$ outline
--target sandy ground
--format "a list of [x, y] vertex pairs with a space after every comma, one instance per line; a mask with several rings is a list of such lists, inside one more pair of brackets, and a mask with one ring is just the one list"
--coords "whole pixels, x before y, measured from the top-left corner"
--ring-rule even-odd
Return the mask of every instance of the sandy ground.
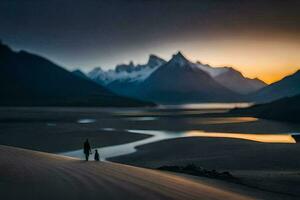
[[136, 153], [111, 159], [112, 161], [119, 162], [142, 167], [155, 168], [165, 165], [184, 165], [192, 163], [210, 170], [215, 169], [219, 171], [228, 171], [240, 179], [242, 183], [251, 187], [274, 192], [278, 194], [286, 194], [291, 197], [300, 198], [300, 192], [298, 187], [300, 184], [300, 144], [269, 144], [235, 139], [213, 138], [182, 138], [178, 139], [171, 139], [138, 147], [138, 151]]
[[9, 200], [12, 199], [28, 199], [32, 200], [37, 199], [107, 199], [128, 199], [132, 200], [137, 199], [176, 199], [180, 200], [185, 199], [213, 199], [217, 200], [232, 199], [240, 200], [253, 199], [243, 194], [243, 190], [239, 188], [239, 193], [217, 186], [212, 183], [208, 184], [198, 179], [180, 176], [173, 174], [152, 170], [124, 165], [105, 162], [87, 162], [67, 157], [59, 156], [52, 154], [4, 146], [0, 145], [0, 188], [1, 198]]

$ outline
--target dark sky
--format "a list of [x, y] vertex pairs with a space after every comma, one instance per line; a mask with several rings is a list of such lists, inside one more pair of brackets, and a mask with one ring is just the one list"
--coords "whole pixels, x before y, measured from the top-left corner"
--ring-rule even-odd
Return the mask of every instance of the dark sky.
[[[191, 59], [201, 59], [209, 63], [219, 65], [223, 64], [238, 65], [233, 58], [232, 62], [222, 59], [222, 52], [232, 52], [229, 56], [234, 58], [233, 46], [239, 45], [241, 50], [234, 50], [238, 52], [254, 42], [268, 40], [267, 49], [275, 49], [268, 43], [281, 42], [287, 51], [299, 50], [295, 44], [300, 42], [300, 0], [186, 0], [182, 1], [168, 0], [0, 0], [0, 38], [6, 43], [17, 49], [27, 49], [31, 51], [48, 57], [70, 69], [79, 66], [86, 70], [90, 67], [96, 66], [111, 67], [118, 63], [133, 60], [139, 62], [145, 62], [149, 53], [157, 54], [168, 59], [175, 51], [182, 50]], [[266, 51], [266, 45], [261, 45], [261, 52]], [[297, 59], [293, 65], [300, 65]], [[246, 55], [249, 49], [244, 49]]]

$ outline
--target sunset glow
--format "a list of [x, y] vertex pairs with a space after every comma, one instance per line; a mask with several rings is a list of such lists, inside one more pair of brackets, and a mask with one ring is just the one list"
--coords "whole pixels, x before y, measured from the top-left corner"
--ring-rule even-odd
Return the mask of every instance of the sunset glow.
[[225, 37], [214, 39], [209, 39], [202, 42], [201, 38], [197, 41], [193, 41], [175, 45], [176, 46], [181, 46], [183, 51], [187, 57], [194, 61], [199, 61], [203, 63], [221, 67], [226, 66], [232, 67], [242, 72], [244, 76], [251, 78], [258, 78], [268, 83], [276, 82], [286, 76], [294, 73], [300, 69], [300, 58], [299, 54], [300, 50], [300, 38], [292, 35], [285, 38], [277, 36], [277, 37], [264, 38], [258, 35], [252, 35], [248, 37], [239, 37], [235, 38]]
[[211, 133], [207, 133], [200, 131], [190, 131], [185, 134], [188, 137], [210, 137], [217, 138], [215, 137], [224, 138], [232, 138], [239, 139], [248, 140], [266, 143], [296, 143], [295, 139], [290, 135], [286, 134], [247, 134], [227, 133], [215, 133], [209, 132]]

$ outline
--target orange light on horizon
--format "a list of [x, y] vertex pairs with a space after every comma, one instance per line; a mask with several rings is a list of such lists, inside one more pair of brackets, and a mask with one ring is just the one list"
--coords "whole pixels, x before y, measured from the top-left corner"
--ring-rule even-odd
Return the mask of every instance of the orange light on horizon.
[[190, 59], [194, 62], [199, 61], [215, 67], [221, 67], [225, 66], [232, 67], [241, 72], [245, 77], [252, 78], [258, 78], [269, 84], [278, 81], [283, 78], [294, 73], [300, 69], [300, 38], [294, 36], [293, 38], [285, 35], [265, 37], [265, 35], [261, 36], [240, 37], [227, 36], [203, 40], [192, 41], [176, 44], [181, 51]]

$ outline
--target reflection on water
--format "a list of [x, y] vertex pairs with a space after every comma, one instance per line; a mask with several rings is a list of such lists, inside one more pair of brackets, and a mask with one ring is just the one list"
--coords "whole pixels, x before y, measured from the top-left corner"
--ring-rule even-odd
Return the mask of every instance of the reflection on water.
[[192, 110], [187, 110], [181, 109], [183, 110], [164, 110], [148, 111], [139, 112], [141, 111], [136, 112], [134, 111], [127, 112], [129, 111], [124, 111], [114, 112], [114, 115], [117, 116], [129, 118], [129, 117], [137, 119], [139, 118], [152, 117], [170, 117], [168, 116], [175, 117], [173, 116], [181, 117], [187, 115], [197, 115], [211, 113], [224, 113], [228, 111], [228, 109], [209, 109], [205, 110], [201, 109], [197, 110], [198, 109]]
[[[193, 125], [202, 124], [212, 125], [213, 124], [223, 124], [238, 123], [253, 122], [258, 120], [258, 118], [250, 117], [215, 117], [207, 118], [209, 117], [198, 118], [194, 118], [190, 117], [192, 118], [186, 118], [186, 122]], [[125, 120], [132, 121], [152, 121], [161, 119], [158, 117], [140, 117], [137, 116], [133, 117], [128, 117], [124, 118]]]
[[193, 124], [223, 124], [234, 123], [238, 123], [251, 122], [256, 121], [259, 119], [252, 117], [226, 117], [218, 118], [220, 117], [215, 117], [213, 118], [190, 118], [188, 122], [188, 123]]
[[55, 127], [56, 125], [56, 123], [47, 123], [46, 125], [50, 127]]
[[186, 138], [187, 137], [204, 137], [223, 138], [231, 138], [249, 140], [258, 142], [269, 143], [296, 143], [295, 139], [290, 135], [288, 134], [248, 134], [228, 133], [217, 133], [198, 131], [189, 131], [185, 133]]
[[126, 119], [126, 120], [133, 121], [151, 121], [159, 119], [156, 117], [129, 117], [127, 118]]
[[209, 113], [222, 113], [226, 112], [230, 109], [237, 108], [244, 108], [253, 105], [253, 103], [200, 103], [198, 104], [192, 104], [170, 105], [161, 105], [155, 108], [149, 109], [134, 109], [116, 110], [112, 111], [113, 115], [117, 116], [130, 117], [150, 117], [157, 116], [155, 117], [166, 116], [174, 116], [189, 115], [193, 115]]
[[80, 119], [76, 122], [82, 124], [93, 123], [97, 121], [94, 119]]
[[[268, 143], [291, 143], [289, 144], [296, 143], [293, 137], [289, 134], [247, 134], [239, 133], [241, 134], [235, 133], [213, 133], [196, 130], [192, 131], [176, 132], [163, 131], [143, 130], [127, 130], [128, 132], [152, 135], [150, 138], [143, 139], [138, 141], [128, 143], [120, 145], [115, 145], [101, 148], [97, 148], [103, 160], [119, 156], [126, 155], [136, 152], [136, 148], [143, 145], [164, 140], [169, 139], [179, 138], [186, 137], [201, 137], [224, 138], [228, 138], [241, 139], [259, 142]], [[84, 156], [82, 150], [73, 151], [62, 153], [62, 155], [76, 157], [83, 159]]]
[[106, 131], [115, 131], [115, 129], [113, 128], [101, 128], [101, 130]]
[[244, 108], [249, 107], [254, 104], [252, 103], [199, 103], [195, 104], [190, 104], [172, 105], [161, 105], [160, 108], [167, 109], [175, 109], [173, 108], [182, 109], [227, 109], [240, 108]]

